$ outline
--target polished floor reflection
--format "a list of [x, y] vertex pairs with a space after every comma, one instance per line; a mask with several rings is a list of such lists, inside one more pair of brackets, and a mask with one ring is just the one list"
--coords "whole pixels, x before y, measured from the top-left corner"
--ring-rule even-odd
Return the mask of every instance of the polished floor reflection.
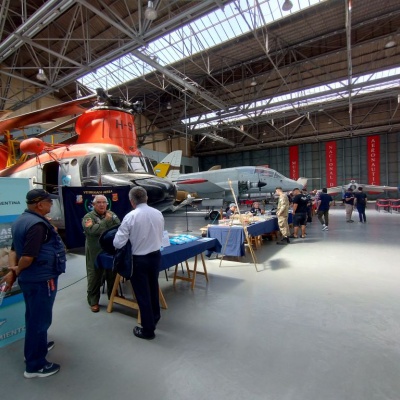
[[[293, 239], [291, 244], [284, 246], [265, 241], [256, 253], [258, 273], [248, 253], [240, 262], [214, 259], [207, 262], [210, 280], [207, 286], [203, 276], [198, 276], [194, 291], [187, 282], [179, 282], [174, 289], [171, 279], [160, 273], [160, 283], [169, 308], [163, 312], [154, 340], [149, 342], [133, 337], [132, 330], [136, 323], [133, 310], [116, 305], [111, 315], [105, 312], [107, 297], [102, 295], [100, 313], [93, 314], [87, 305], [84, 257], [81, 252], [69, 253], [68, 272], [61, 279], [50, 336], [57, 344], [47, 358], [61, 364], [61, 372], [51, 377], [38, 380], [24, 380], [23, 341], [17, 342], [0, 350], [3, 392], [17, 399], [39, 399], [54, 396], [58, 399], [94, 399], [127, 398], [157, 400], [197, 399], [264, 400], [355, 400], [399, 399], [400, 389], [400, 278], [398, 241], [400, 214], [377, 213], [373, 208], [367, 210], [368, 224], [346, 223], [344, 209], [339, 206], [332, 211], [329, 231], [323, 231], [316, 217], [309, 226], [306, 239]], [[183, 212], [165, 215], [166, 227], [171, 234], [187, 232], [199, 235], [201, 227], [207, 224], [203, 213]]]

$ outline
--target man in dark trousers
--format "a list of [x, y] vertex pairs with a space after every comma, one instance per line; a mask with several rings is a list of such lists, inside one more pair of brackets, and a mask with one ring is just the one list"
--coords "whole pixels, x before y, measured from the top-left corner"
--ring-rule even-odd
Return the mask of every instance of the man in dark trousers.
[[331, 205], [333, 201], [333, 198], [328, 194], [327, 193], [327, 188], [323, 188], [321, 193], [320, 194], [316, 203], [316, 207], [317, 215], [319, 220], [322, 225], [322, 230], [328, 231], [329, 221], [329, 210]]
[[159, 292], [158, 279], [159, 269], [161, 261], [161, 254], [160, 250], [161, 246], [164, 227], [164, 219], [161, 212], [147, 205], [147, 193], [145, 189], [141, 187], [133, 187], [129, 193], [129, 197], [133, 210], [125, 216], [115, 236], [113, 243], [115, 248], [120, 249], [130, 240], [132, 248], [132, 253], [133, 273], [131, 279], [132, 286], [137, 300], [141, 315], [141, 323], [142, 327], [136, 326], [133, 331], [134, 336], [144, 339], [150, 340], [155, 338], [155, 330], [160, 317]]
[[367, 195], [363, 192], [363, 188], [362, 187], [358, 187], [357, 193], [356, 191], [354, 195], [355, 196], [355, 200], [354, 202], [358, 212], [359, 216], [359, 222], [362, 223], [366, 223], [366, 216], [365, 211], [367, 203]]
[[10, 272], [6, 275], [7, 289], [10, 289], [17, 277], [19, 285], [23, 294], [26, 308], [25, 319], [26, 327], [24, 352], [26, 363], [25, 378], [46, 377], [57, 373], [60, 369], [60, 365], [46, 361], [46, 356], [50, 347], [47, 338], [47, 333], [52, 321], [52, 310], [57, 291], [58, 276], [65, 271], [66, 258], [64, 244], [55, 229], [44, 216], [50, 212], [52, 204], [52, 199], [58, 199], [58, 196], [49, 193], [42, 189], [35, 189], [28, 192], [26, 196], [27, 208], [12, 225], [12, 235], [13, 241], [9, 257]]
[[307, 210], [308, 202], [309, 202], [307, 196], [302, 193], [299, 188], [293, 189], [293, 209], [292, 213], [293, 217], [294, 232], [292, 237], [297, 238], [298, 234], [299, 227], [301, 227], [301, 237], [305, 239], [306, 233]]

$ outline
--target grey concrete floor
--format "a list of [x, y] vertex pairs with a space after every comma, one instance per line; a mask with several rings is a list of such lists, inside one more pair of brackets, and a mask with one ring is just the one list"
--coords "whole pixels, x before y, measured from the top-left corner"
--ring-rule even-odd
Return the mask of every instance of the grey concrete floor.
[[[328, 232], [322, 232], [317, 218], [309, 225], [307, 238], [294, 240], [288, 246], [278, 246], [273, 242], [265, 242], [256, 253], [259, 273], [247, 255], [242, 262], [211, 260], [207, 262], [210, 280], [207, 286], [203, 276], [198, 276], [195, 290], [191, 291], [188, 282], [178, 282], [176, 288], [160, 273], [160, 283], [167, 303], [153, 341], [143, 341], [131, 335], [135, 324], [134, 311], [117, 305], [110, 315], [105, 310], [107, 298], [102, 294], [100, 314], [92, 314], [87, 306], [84, 257], [81, 252], [69, 253], [67, 273], [62, 276], [54, 310], [54, 320], [48, 336], [57, 343], [47, 359], [61, 364], [61, 371], [56, 375], [43, 379], [24, 379], [23, 341], [16, 342], [0, 350], [2, 396], [17, 399], [97, 399], [127, 398], [157, 400], [201, 399], [326, 400], [400, 400], [400, 306], [399, 231], [400, 215], [367, 210], [368, 224], [345, 223], [344, 208], [336, 207], [331, 213], [331, 224]], [[199, 234], [199, 228], [205, 224], [203, 215], [189, 213], [188, 223], [182, 213], [164, 215], [169, 233], [182, 233], [189, 227], [193, 234]]]

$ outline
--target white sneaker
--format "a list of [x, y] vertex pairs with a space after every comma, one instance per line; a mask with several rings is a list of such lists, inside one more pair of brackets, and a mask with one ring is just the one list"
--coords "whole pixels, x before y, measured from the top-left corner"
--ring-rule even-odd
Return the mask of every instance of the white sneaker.
[[327, 231], [328, 230], [328, 226], [324, 225], [323, 230]]
[[324, 223], [322, 226], [322, 230], [325, 230], [326, 226]]

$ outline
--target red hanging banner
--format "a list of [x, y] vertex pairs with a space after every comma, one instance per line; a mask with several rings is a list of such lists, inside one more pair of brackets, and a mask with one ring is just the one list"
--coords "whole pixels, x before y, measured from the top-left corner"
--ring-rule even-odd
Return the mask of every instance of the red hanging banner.
[[380, 185], [380, 137], [381, 136], [377, 135], [367, 137], [367, 157], [368, 179], [368, 184], [373, 185]]
[[336, 141], [325, 142], [326, 164], [326, 182], [327, 188], [337, 186], [337, 146]]
[[290, 146], [289, 148], [289, 152], [290, 172], [290, 178], [296, 181], [299, 177], [299, 150], [298, 146]]

